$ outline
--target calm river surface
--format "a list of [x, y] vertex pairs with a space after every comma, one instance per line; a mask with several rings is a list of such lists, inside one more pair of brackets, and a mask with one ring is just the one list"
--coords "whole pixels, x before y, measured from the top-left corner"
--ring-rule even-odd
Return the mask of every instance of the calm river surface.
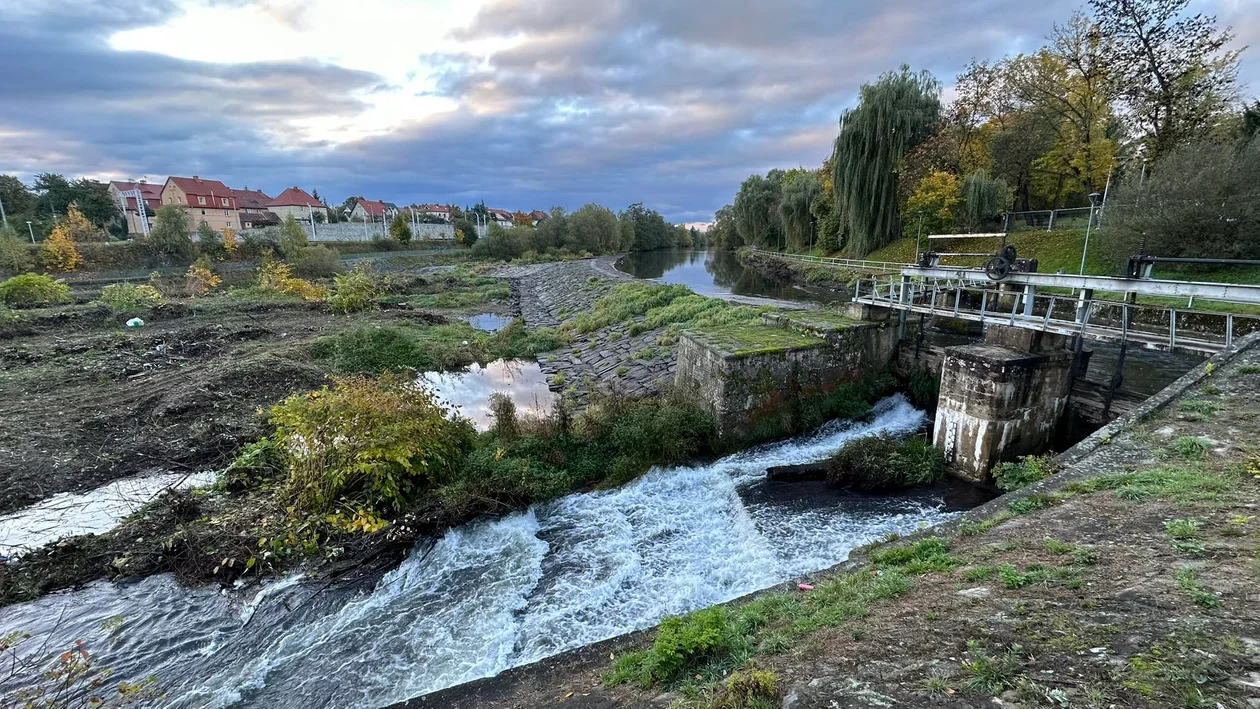
[[641, 279], [649, 279], [664, 283], [685, 285], [701, 295], [716, 296], [728, 295], [753, 296], [786, 300], [832, 302], [848, 301], [848, 292], [838, 293], [826, 289], [798, 286], [784, 283], [743, 266], [733, 251], [721, 249], [697, 250], [679, 250], [662, 250], [630, 253], [618, 260], [615, 265], [617, 269]]

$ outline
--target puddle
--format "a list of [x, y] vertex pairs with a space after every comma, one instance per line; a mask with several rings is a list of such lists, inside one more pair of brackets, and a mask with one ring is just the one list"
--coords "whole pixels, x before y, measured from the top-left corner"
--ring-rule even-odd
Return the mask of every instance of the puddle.
[[0, 516], [0, 558], [16, 557], [64, 537], [92, 533], [98, 534], [110, 530], [121, 520], [170, 487], [187, 488], [211, 484], [214, 479], [213, 471], [193, 474], [174, 473], [123, 479], [84, 493], [61, 493], [11, 514]]
[[489, 332], [494, 332], [502, 329], [512, 322], [514, 318], [494, 313], [484, 313], [471, 316], [467, 319], [471, 326], [477, 329]]
[[482, 367], [476, 364], [470, 366], [467, 371], [450, 373], [427, 372], [420, 375], [421, 381], [428, 384], [442, 400], [453, 406], [481, 430], [487, 430], [491, 423], [489, 399], [492, 393], [500, 392], [508, 395], [516, 406], [518, 414], [524, 416], [539, 416], [549, 412], [554, 402], [554, 394], [548, 390], [546, 378], [537, 363], [508, 360], [497, 360]]

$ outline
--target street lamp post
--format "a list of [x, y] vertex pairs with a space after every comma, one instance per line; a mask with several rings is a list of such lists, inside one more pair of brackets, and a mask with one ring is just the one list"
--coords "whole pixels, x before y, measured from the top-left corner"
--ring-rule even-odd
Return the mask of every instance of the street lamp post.
[[36, 243], [35, 238], [33, 234], [32, 221], [28, 220], [26, 222], [28, 226], [28, 232], [30, 235], [31, 243], [34, 244]]
[[1089, 195], [1091, 205], [1090, 210], [1082, 256], [1079, 275], [1084, 275], [1089, 244], [1097, 201], [1101, 195], [1095, 192]]
[[920, 244], [923, 220], [924, 213], [923, 210], [918, 210], [918, 229], [916, 237], [916, 248], [915, 263], [916, 265], [920, 263]]

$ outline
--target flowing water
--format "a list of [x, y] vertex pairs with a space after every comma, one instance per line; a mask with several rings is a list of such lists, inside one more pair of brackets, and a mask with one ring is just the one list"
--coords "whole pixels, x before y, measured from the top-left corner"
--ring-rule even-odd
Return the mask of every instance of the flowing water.
[[[926, 416], [897, 395], [882, 402], [867, 422], [833, 422], [814, 433], [744, 451], [702, 466], [656, 469], [620, 489], [573, 495], [499, 519], [470, 523], [421, 548], [368, 591], [353, 596], [334, 589], [320, 589], [291, 576], [244, 603], [207, 587], [183, 589], [163, 575], [128, 585], [101, 584], [5, 609], [0, 634], [19, 629], [52, 639], [56, 649], [76, 638], [86, 638], [120, 680], [157, 674], [174, 707], [376, 707], [481, 677], [658, 622], [662, 617], [708, 606], [841, 562], [853, 548], [894, 532], [903, 534], [953, 517], [938, 490], [882, 498], [848, 495], [818, 486], [791, 488], [764, 480], [765, 467], [823, 460], [853, 438], [881, 433], [907, 434], [924, 426]], [[126, 621], [99, 632], [101, 624], [119, 615]]]

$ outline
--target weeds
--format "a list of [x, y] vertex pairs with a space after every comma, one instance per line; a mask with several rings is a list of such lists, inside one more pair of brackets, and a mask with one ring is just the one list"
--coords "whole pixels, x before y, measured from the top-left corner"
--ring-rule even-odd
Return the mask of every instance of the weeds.
[[883, 491], [936, 482], [944, 475], [945, 463], [940, 453], [933, 445], [917, 437], [900, 440], [890, 434], [855, 439], [847, 444], [827, 463], [827, 478], [829, 483], [865, 491]]
[[1180, 402], [1179, 410], [1188, 421], [1201, 421], [1206, 420], [1212, 416], [1220, 409], [1220, 405], [1214, 402], [1198, 400]]
[[1059, 467], [1055, 456], [1045, 456], [1026, 456], [1013, 463], [1003, 463], [994, 468], [992, 473], [996, 485], [1001, 489], [1007, 491], [1016, 490], [1050, 476], [1057, 472]]
[[12, 277], [0, 283], [0, 302], [12, 307], [28, 307], [66, 303], [71, 301], [69, 286], [63, 281], [54, 279], [48, 276], [30, 273]]
[[1190, 460], [1204, 460], [1208, 448], [1208, 444], [1204, 439], [1192, 436], [1182, 436], [1173, 440], [1170, 446], [1171, 451], [1177, 456], [1183, 459]]
[[1175, 540], [1184, 540], [1195, 539], [1200, 536], [1200, 530], [1203, 525], [1203, 521], [1195, 518], [1189, 518], [1187, 519], [1173, 519], [1164, 521], [1164, 528], [1169, 537]]
[[102, 291], [101, 300], [113, 310], [120, 312], [126, 312], [156, 305], [162, 303], [162, 295], [154, 286], [125, 283], [118, 283], [105, 286]]
[[1013, 644], [995, 654], [991, 653], [983, 642], [970, 639], [967, 643], [967, 653], [970, 657], [962, 662], [963, 669], [970, 675], [967, 681], [968, 686], [973, 689], [995, 695], [1016, 686], [1023, 674], [1023, 647], [1018, 644]]
[[939, 537], [929, 537], [904, 546], [883, 549], [872, 552], [870, 556], [872, 564], [878, 567], [894, 567], [916, 576], [931, 572], [948, 572], [963, 564], [963, 560], [949, 554], [950, 546], [948, 541]]
[[1188, 464], [1180, 467], [1162, 467], [1142, 471], [1113, 474], [1070, 484], [1067, 489], [1073, 493], [1090, 493], [1109, 490], [1114, 492], [1119, 498], [1134, 501], [1160, 499], [1180, 504], [1191, 504], [1218, 501], [1229, 498], [1235, 486], [1228, 480], [1213, 474], [1202, 464]]
[[1177, 570], [1174, 574], [1174, 580], [1179, 589], [1185, 592], [1195, 604], [1208, 609], [1217, 608], [1220, 604], [1220, 598], [1205, 587], [1199, 581], [1196, 573], [1192, 568], [1184, 567]]

